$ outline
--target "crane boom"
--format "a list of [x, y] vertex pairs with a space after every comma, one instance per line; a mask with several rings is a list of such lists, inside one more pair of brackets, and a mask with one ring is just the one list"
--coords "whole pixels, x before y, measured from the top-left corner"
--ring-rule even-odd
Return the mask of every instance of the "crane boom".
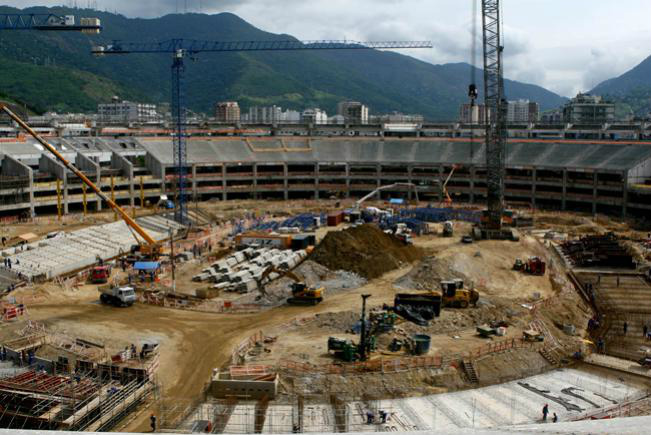
[[46, 141], [4, 104], [0, 103], [0, 110], [3, 111], [21, 127], [50, 152], [68, 169], [74, 173], [78, 177], [115, 211], [123, 218], [127, 225], [137, 232], [147, 243], [149, 246], [154, 248], [159, 246], [157, 241], [150, 236], [143, 228], [109, 197], [100, 190], [83, 172], [78, 169], [70, 162], [54, 147]]
[[488, 218], [485, 224], [486, 229], [500, 231], [502, 227], [502, 218], [504, 211], [504, 182], [506, 143], [507, 135], [506, 124], [502, 60], [503, 47], [501, 39], [500, 0], [482, 0], [483, 45], [484, 59], [485, 109], [487, 119], [486, 128], [487, 197]]
[[339, 40], [310, 40], [306, 41], [290, 40], [262, 41], [208, 41], [181, 39], [171, 39], [166, 41], [156, 42], [131, 42], [113, 41], [110, 45], [94, 47], [92, 53], [97, 55], [110, 54], [155, 53], [176, 53], [180, 50], [188, 54], [195, 54], [205, 52], [232, 52], [255, 51], [277, 51], [363, 49], [399, 49], [432, 48], [433, 44], [429, 41], [398, 41], [366, 42]]
[[80, 31], [84, 33], [99, 33], [102, 27], [98, 18], [82, 18], [79, 24], [75, 24], [75, 17], [71, 15], [61, 16], [54, 14], [0, 14], [0, 30], [28, 30], [51, 31]]
[[374, 190], [373, 191], [357, 201], [355, 204], [356, 208], [360, 208], [361, 204], [379, 192], [390, 189], [396, 187], [406, 187], [413, 188], [416, 196], [416, 200], [418, 201], [418, 195], [417, 186], [412, 183], [394, 183], [394, 184], [382, 186]]

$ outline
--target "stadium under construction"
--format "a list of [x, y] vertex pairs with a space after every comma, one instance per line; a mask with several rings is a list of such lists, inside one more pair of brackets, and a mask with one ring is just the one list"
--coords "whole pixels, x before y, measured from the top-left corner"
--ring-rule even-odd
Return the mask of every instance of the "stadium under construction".
[[[417, 185], [421, 200], [436, 202], [444, 200], [441, 184], [453, 172], [446, 188], [456, 203], [482, 204], [486, 196], [485, 146], [483, 141], [465, 138], [261, 137], [196, 137], [188, 140], [188, 185], [192, 200], [335, 198], [361, 197], [380, 186], [409, 182]], [[651, 209], [651, 143], [636, 141], [511, 139], [507, 146], [505, 188], [506, 200], [511, 206], [640, 217], [647, 215]], [[104, 137], [50, 138], [51, 143], [120, 204], [135, 206], [157, 201], [161, 195], [174, 195], [174, 169], [171, 140], [163, 137]], [[94, 194], [85, 192], [81, 182], [37, 145], [26, 138], [5, 139], [0, 145], [2, 164], [0, 195], [0, 211], [4, 216], [52, 213], [58, 206], [63, 214], [83, 209], [100, 210], [106, 207]], [[382, 192], [383, 197], [408, 196], [414, 193], [401, 186]]]

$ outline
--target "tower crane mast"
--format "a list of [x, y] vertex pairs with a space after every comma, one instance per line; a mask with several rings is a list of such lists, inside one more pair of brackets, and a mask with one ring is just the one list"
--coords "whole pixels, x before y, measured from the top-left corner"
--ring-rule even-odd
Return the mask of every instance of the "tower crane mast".
[[187, 173], [186, 126], [185, 114], [186, 109], [184, 100], [185, 96], [183, 80], [185, 70], [184, 57], [206, 52], [238, 52], [271, 51], [335, 50], [432, 48], [432, 43], [428, 41], [402, 41], [366, 42], [327, 40], [311, 41], [283, 40], [257, 41], [205, 41], [178, 39], [173, 39], [160, 42], [125, 42], [115, 41], [110, 45], [93, 48], [93, 54], [98, 55], [142, 53], [167, 53], [172, 55], [172, 116], [175, 127], [173, 138], [173, 152], [177, 183], [177, 207], [175, 211], [175, 219], [184, 225], [187, 220], [186, 194], [185, 190]]
[[482, 0], [483, 49], [485, 99], [486, 127], [487, 198], [487, 214], [484, 224], [484, 228], [489, 231], [502, 231], [502, 218], [504, 211], [504, 180], [506, 145], [507, 137], [504, 88], [502, 58], [503, 47], [501, 34], [502, 32], [500, 18], [500, 0]]

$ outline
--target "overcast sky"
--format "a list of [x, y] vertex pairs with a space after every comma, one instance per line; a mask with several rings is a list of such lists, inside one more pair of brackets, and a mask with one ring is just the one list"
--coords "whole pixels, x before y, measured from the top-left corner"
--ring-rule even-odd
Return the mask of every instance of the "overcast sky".
[[[472, 0], [322, 0], [317, 2], [301, 0], [1, 0], [0, 4], [22, 7], [34, 5], [76, 5], [82, 7], [93, 5], [102, 10], [116, 11], [130, 17], [154, 17], [186, 10], [190, 12], [216, 13], [226, 11], [232, 12], [265, 31], [290, 34], [300, 39], [405, 40], [433, 40], [434, 50], [414, 50], [408, 54], [433, 63], [470, 62]], [[509, 78], [541, 85], [562, 95], [571, 96], [580, 91], [588, 90], [603, 80], [620, 75], [651, 55], [651, 0], [502, 0], [505, 27], [505, 75]]]

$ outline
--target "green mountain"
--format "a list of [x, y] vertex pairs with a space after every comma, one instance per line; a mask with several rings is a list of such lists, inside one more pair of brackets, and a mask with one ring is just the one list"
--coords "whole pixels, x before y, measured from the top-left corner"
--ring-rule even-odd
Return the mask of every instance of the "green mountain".
[[651, 56], [650, 56], [631, 70], [616, 78], [610, 79], [601, 83], [594, 88], [591, 93], [604, 96], [615, 102], [620, 110], [630, 110], [637, 116], [645, 116], [651, 112]]
[[[238, 100], [241, 106], [276, 104], [293, 110], [315, 105], [333, 113], [337, 102], [345, 98], [364, 101], [374, 113], [397, 111], [422, 114], [432, 120], [456, 119], [460, 103], [465, 102], [471, 66], [464, 63], [433, 65], [396, 52], [350, 51], [228, 53], [205, 53], [186, 63], [186, 91], [188, 107], [196, 111], [211, 112], [215, 101]], [[179, 38], [206, 40], [287, 40], [293, 37], [264, 32], [232, 14], [226, 13], [215, 15], [194, 14], [170, 15], [154, 19], [130, 19], [120, 15], [88, 10], [71, 10], [64, 8], [28, 8], [22, 12], [52, 12], [63, 15], [96, 16], [102, 20], [104, 30], [99, 36], [64, 32], [30, 32], [4, 31], [0, 36], [0, 92], [36, 110], [92, 110], [98, 102], [107, 101], [111, 95], [157, 103], [169, 101], [171, 55], [166, 54], [118, 55], [96, 58], [90, 54], [91, 46], [110, 43], [114, 40], [148, 42]], [[543, 110], [560, 106], [565, 99], [540, 87], [507, 80], [505, 84], [508, 99], [528, 98], [539, 102]], [[0, 13], [16, 13], [16, 9], [0, 6]]]

